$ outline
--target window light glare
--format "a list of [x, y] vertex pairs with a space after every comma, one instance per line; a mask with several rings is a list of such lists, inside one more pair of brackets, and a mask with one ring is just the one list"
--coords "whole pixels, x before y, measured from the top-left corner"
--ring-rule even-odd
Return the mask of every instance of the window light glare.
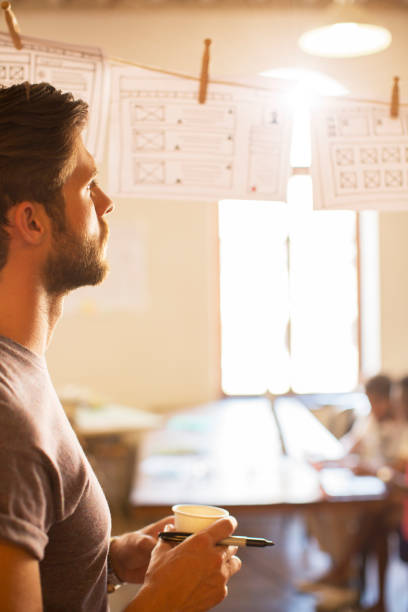
[[342, 22], [319, 28], [304, 33], [300, 38], [298, 43], [301, 49], [307, 53], [314, 55], [325, 57], [355, 57], [367, 55], [379, 52], [385, 49], [391, 44], [392, 38], [391, 33], [385, 28], [376, 25], [348, 22]]
[[326, 96], [339, 96], [346, 95], [350, 92], [343, 85], [334, 79], [318, 71], [311, 70], [294, 67], [281, 68], [271, 69], [261, 72], [260, 76], [286, 80], [295, 82], [303, 91], [296, 90], [295, 99], [303, 98], [309, 92], [315, 93]]

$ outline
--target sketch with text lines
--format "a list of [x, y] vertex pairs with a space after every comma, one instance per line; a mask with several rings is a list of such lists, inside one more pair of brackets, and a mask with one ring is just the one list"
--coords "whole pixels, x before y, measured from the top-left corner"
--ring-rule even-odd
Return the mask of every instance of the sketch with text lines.
[[135, 67], [113, 66], [112, 71], [112, 104], [110, 128], [109, 191], [118, 196], [202, 200], [217, 201], [224, 198], [255, 199], [281, 201], [286, 198], [286, 188], [289, 175], [289, 156], [291, 132], [291, 111], [282, 92], [268, 92], [227, 85], [209, 84], [206, 104], [199, 104], [197, 100], [197, 82]]
[[330, 103], [312, 113], [312, 176], [314, 188], [314, 207], [320, 209], [366, 209], [395, 210], [408, 208], [408, 109], [402, 106], [398, 118], [390, 118], [388, 104], [346, 102]]

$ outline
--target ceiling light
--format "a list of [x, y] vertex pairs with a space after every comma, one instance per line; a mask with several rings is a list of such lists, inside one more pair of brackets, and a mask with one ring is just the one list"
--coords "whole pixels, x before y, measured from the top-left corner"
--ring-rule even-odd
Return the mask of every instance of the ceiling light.
[[298, 41], [300, 48], [307, 53], [323, 57], [338, 57], [342, 58], [363, 56], [379, 52], [385, 49], [390, 45], [392, 38], [391, 33], [385, 28], [377, 25], [365, 23], [363, 13], [356, 8], [354, 0], [333, 0], [331, 10], [333, 14], [330, 24], [314, 29], [303, 34]]

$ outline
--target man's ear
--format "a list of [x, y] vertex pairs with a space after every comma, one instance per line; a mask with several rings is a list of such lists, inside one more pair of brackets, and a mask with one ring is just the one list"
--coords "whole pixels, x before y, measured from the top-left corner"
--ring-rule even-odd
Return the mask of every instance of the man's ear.
[[43, 206], [36, 202], [24, 201], [17, 204], [11, 209], [9, 218], [10, 222], [10, 233], [14, 233], [20, 237], [25, 242], [34, 246], [42, 243], [50, 226], [49, 218]]

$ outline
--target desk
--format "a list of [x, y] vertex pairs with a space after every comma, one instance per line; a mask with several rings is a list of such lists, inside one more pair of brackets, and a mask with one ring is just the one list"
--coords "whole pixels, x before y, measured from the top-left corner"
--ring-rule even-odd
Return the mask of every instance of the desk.
[[[334, 458], [342, 452], [340, 443], [311, 415], [308, 409], [298, 403], [287, 404], [274, 411], [270, 400], [263, 398], [249, 399], [225, 399], [168, 416], [165, 427], [143, 436], [139, 451], [139, 460], [131, 490], [130, 503], [135, 513], [149, 511], [164, 515], [174, 503], [199, 503], [223, 506], [232, 510], [310, 510], [324, 505], [347, 511], [354, 511], [361, 506], [371, 511], [384, 504], [387, 498], [386, 487], [376, 478], [372, 488], [362, 487], [360, 491], [353, 485], [349, 496], [343, 486], [341, 496], [328, 496], [322, 488], [319, 474], [305, 459], [305, 453], [311, 448], [322, 458]], [[295, 444], [296, 454], [286, 454], [283, 443], [288, 422], [299, 440], [304, 439], [306, 450], [299, 454], [299, 444]]]
[[70, 414], [72, 425], [102, 485], [109, 503], [112, 509], [127, 507], [129, 493], [133, 477], [134, 464], [137, 464], [138, 445], [143, 433], [156, 428], [162, 424], [162, 418], [158, 415], [132, 407], [116, 404], [105, 404], [96, 407], [84, 405], [77, 406]]
[[162, 422], [162, 418], [158, 415], [137, 408], [116, 404], [105, 404], [97, 407], [81, 405], [76, 408], [71, 417], [74, 429], [79, 437], [94, 438], [100, 436], [116, 435], [125, 436], [139, 435], [143, 432], [157, 428]]

